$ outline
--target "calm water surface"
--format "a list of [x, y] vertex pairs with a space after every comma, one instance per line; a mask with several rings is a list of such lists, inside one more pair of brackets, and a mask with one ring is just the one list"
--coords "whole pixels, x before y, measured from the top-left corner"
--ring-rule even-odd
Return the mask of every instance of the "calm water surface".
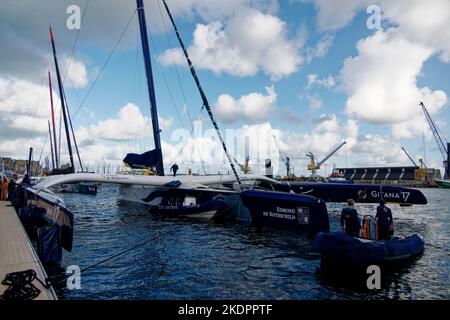
[[[188, 219], [152, 217], [145, 206], [116, 201], [117, 186], [102, 186], [96, 196], [73, 194], [62, 195], [74, 214], [75, 228], [73, 249], [71, 253], [65, 252], [62, 266], [77, 265], [83, 268], [149, 239], [153, 239], [150, 243], [82, 273], [80, 290], [56, 289], [60, 299], [449, 299], [450, 284], [449, 277], [450, 251], [449, 237], [450, 217], [450, 189], [423, 189], [429, 203], [425, 206], [401, 207], [392, 204], [397, 236], [418, 233], [425, 238], [425, 251], [423, 256], [414, 263], [385, 277], [381, 290], [371, 291], [340, 281], [336, 283], [320, 272], [320, 260], [313, 253], [313, 240], [298, 232], [259, 228], [231, 223], [225, 223]], [[328, 204], [332, 229], [338, 229], [340, 204]], [[358, 204], [357, 209], [360, 214], [374, 214], [375, 205]]]

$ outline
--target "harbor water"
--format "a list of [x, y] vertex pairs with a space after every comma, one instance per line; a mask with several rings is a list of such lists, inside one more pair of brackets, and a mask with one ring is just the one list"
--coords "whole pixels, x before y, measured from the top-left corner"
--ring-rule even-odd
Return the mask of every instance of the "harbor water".
[[[428, 205], [407, 207], [392, 205], [397, 235], [408, 235], [416, 232], [424, 237], [425, 250], [422, 256], [411, 265], [395, 271], [384, 277], [382, 289], [374, 290], [334, 281], [320, 272], [320, 259], [313, 251], [315, 242], [306, 235], [297, 232], [248, 226], [229, 222], [225, 223], [185, 218], [167, 218], [150, 215], [144, 205], [125, 203], [117, 200], [118, 187], [105, 185], [100, 187], [97, 196], [70, 194], [61, 195], [73, 212], [75, 225], [73, 249], [71, 253], [65, 252], [61, 267], [76, 265], [82, 269], [151, 238], [151, 242], [81, 273], [81, 289], [68, 290], [66, 286], [57, 287], [58, 299], [407, 299], [449, 299], [450, 285], [449, 275], [450, 255], [449, 231], [450, 223], [450, 190], [440, 189], [422, 189], [428, 200]], [[333, 231], [339, 229], [339, 214], [343, 204], [327, 204]], [[359, 214], [374, 214], [376, 205], [370, 204], [356, 204]]]

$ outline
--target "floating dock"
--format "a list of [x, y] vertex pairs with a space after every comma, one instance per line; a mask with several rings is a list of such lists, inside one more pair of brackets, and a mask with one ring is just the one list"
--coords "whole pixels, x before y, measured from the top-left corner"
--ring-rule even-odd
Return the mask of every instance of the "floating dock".
[[[36, 273], [37, 277], [43, 282], [47, 275], [36, 253], [24, 228], [15, 211], [14, 207], [8, 206], [9, 202], [4, 201], [0, 201], [0, 294], [1, 296], [8, 287], [1, 283], [7, 274], [13, 272], [24, 271], [32, 268]], [[32, 284], [42, 292], [34, 300], [57, 300], [57, 297], [52, 287], [46, 288], [35, 279]]]

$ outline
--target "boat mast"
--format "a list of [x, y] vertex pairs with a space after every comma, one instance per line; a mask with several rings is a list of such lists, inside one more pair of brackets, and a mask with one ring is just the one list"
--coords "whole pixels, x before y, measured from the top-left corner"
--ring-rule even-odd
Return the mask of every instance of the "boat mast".
[[50, 145], [51, 153], [52, 163], [52, 167], [53, 169], [57, 168], [55, 166], [55, 160], [53, 148], [52, 139], [52, 134], [50, 125], [50, 121], [48, 119], [48, 127], [49, 133]]
[[153, 133], [155, 149], [159, 151], [160, 155], [160, 158], [156, 165], [157, 176], [158, 175], [164, 176], [164, 168], [162, 154], [160, 135], [161, 129], [160, 131], [159, 125], [156, 101], [154, 85], [151, 62], [147, 31], [144, 7], [143, 0], [136, 0], [137, 6], [141, 39], [146, 73], [150, 104], [151, 117], [153, 129]]
[[82, 172], [84, 171], [80, 156], [78, 147], [75, 134], [74, 133], [73, 127], [70, 114], [70, 109], [69, 111], [68, 105], [65, 94], [65, 91], [64, 94], [64, 98], [65, 104], [67, 108], [67, 114], [69, 122], [72, 135], [76, 153], [78, 158], [81, 171]]
[[51, 27], [49, 28], [54, 60], [57, 77], [60, 95], [61, 105], [62, 110], [66, 136], [68, 147], [69, 154], [71, 166], [71, 172], [74, 173], [75, 171], [74, 161], [72, 151], [70, 136], [68, 126], [68, 121], [67, 117], [65, 104], [64, 99], [64, 94], [61, 76], [60, 73], [57, 58], [55, 46], [53, 33]]
[[53, 145], [54, 153], [54, 162], [53, 164], [53, 159], [52, 157], [53, 168], [59, 168], [59, 163], [57, 153], [56, 129], [55, 125], [54, 108], [52, 91], [52, 87], [50, 71], [48, 71], [49, 89], [50, 93], [51, 111], [52, 123], [53, 131], [53, 140], [52, 138], [50, 134], [50, 144], [52, 147], [52, 139], [53, 141]]
[[203, 104], [206, 109], [218, 136], [220, 141], [221, 141], [222, 147], [226, 155], [231, 168], [236, 179], [239, 184], [241, 184], [239, 177], [234, 165], [231, 157], [227, 149], [225, 142], [216, 122], [212, 113], [212, 111], [206, 96], [202, 88], [199, 80], [193, 65], [190, 59], [186, 49], [177, 28], [169, 9], [167, 4], [165, 0], [162, 0], [173, 27], [175, 31], [176, 35], [188, 64], [191, 74], [193, 77], [200, 94]]

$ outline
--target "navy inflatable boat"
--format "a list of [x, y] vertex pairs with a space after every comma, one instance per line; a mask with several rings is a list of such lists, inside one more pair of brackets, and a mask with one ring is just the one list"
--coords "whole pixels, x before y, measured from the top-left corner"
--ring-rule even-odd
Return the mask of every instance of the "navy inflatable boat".
[[228, 205], [222, 200], [216, 199], [197, 204], [197, 203], [188, 204], [180, 205], [149, 205], [149, 212], [154, 214], [156, 213], [164, 215], [179, 216], [186, 216], [200, 218], [207, 218], [209, 219], [223, 216], [230, 209]]
[[424, 249], [424, 241], [420, 236], [416, 234], [403, 238], [382, 241], [357, 238], [353, 237], [341, 232], [326, 233], [322, 232], [315, 237], [315, 245], [316, 251], [320, 253], [323, 262], [333, 264], [338, 266], [359, 265], [381, 265], [405, 262], [419, 255]]

